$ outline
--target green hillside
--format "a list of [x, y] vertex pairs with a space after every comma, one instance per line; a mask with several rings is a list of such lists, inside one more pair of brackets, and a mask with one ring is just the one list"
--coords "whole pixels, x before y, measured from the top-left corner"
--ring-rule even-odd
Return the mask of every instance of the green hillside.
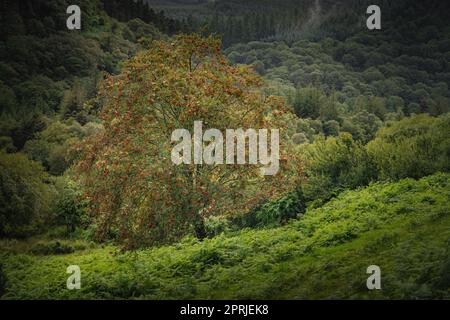
[[[270, 229], [249, 229], [222, 235], [200, 242], [190, 237], [175, 245], [123, 253], [113, 246], [100, 246], [79, 241], [62, 241], [58, 247], [74, 253], [59, 255], [47, 255], [44, 249], [56, 240], [41, 240], [40, 246], [31, 240], [27, 242], [2, 241], [2, 260], [6, 281], [4, 299], [89, 298], [144, 298], [165, 299], [222, 298], [255, 299], [274, 298], [278, 299], [353, 298], [373, 299], [384, 298], [450, 298], [449, 286], [450, 282], [450, 216], [448, 206], [450, 198], [450, 174], [436, 174], [419, 180], [406, 179], [396, 183], [377, 183], [360, 190], [345, 192], [320, 208], [309, 210], [302, 216], [282, 227]], [[381, 268], [382, 290], [369, 291], [366, 287], [366, 267], [377, 264]], [[66, 267], [72, 264], [81, 266], [81, 290], [66, 290]]]
[[[382, 30], [369, 30], [366, 25], [368, 0], [77, 0], [81, 13], [81, 30], [66, 30], [68, 0], [5, 0], [0, 11], [0, 299], [375, 299], [450, 299], [450, 47], [449, 4], [442, 1], [380, 1]], [[249, 152], [222, 157], [220, 144], [229, 149], [219, 133], [213, 144], [202, 134], [201, 152], [196, 152], [196, 123], [203, 123], [202, 132], [225, 132], [231, 129], [277, 130], [280, 139], [268, 149], [258, 145], [259, 164], [254, 161], [249, 137]], [[366, 285], [368, 266], [380, 266], [382, 290], [369, 291]], [[66, 289], [69, 265], [81, 266], [81, 290]], [[261, 176], [262, 151], [270, 151], [277, 175]], [[179, 147], [174, 138], [182, 127], [189, 147], [183, 148], [183, 156], [195, 161], [173, 161]]]

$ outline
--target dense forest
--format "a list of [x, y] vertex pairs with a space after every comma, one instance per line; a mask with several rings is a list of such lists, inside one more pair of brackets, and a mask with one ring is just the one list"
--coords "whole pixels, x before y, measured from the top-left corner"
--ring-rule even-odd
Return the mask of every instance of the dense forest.
[[[378, 1], [382, 11], [382, 30], [367, 30], [366, 10], [371, 1], [287, 0], [216, 1], [172, 0], [87, 1], [7, 0], [0, 7], [0, 295], [1, 299], [198, 299], [324, 299], [337, 298], [450, 299], [450, 205], [450, 44], [449, 5], [442, 1]], [[190, 128], [200, 119], [210, 128], [280, 128], [280, 172], [272, 177], [261, 176], [257, 166], [203, 166], [195, 164], [174, 165], [170, 160], [171, 134], [176, 128]], [[383, 290], [367, 291], [365, 268], [375, 263], [383, 269]], [[66, 289], [66, 267], [76, 263], [83, 271], [81, 291]], [[81, 30], [66, 30], [67, 6], [77, 3], [82, 11]]]

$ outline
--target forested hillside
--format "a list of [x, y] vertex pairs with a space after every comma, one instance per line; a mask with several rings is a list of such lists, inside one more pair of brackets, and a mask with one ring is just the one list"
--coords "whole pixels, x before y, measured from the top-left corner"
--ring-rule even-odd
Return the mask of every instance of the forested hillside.
[[[286, 96], [293, 106], [296, 113], [302, 119], [298, 124], [296, 139], [303, 142], [307, 140], [312, 141], [316, 134], [337, 135], [341, 132], [348, 132], [357, 140], [366, 142], [372, 139], [377, 131], [386, 121], [399, 119], [412, 114], [425, 113], [436, 116], [450, 111], [449, 97], [450, 75], [449, 57], [450, 49], [448, 21], [445, 16], [435, 15], [436, 10], [446, 10], [434, 3], [427, 5], [415, 2], [410, 7], [407, 1], [398, 3], [387, 13], [396, 19], [388, 21], [384, 24], [382, 32], [374, 32], [361, 28], [356, 32], [343, 38], [325, 31], [330, 25], [335, 26], [333, 18], [329, 17], [318, 29], [317, 33], [320, 38], [315, 41], [304, 39], [296, 41], [259, 42], [255, 41], [236, 45], [226, 50], [228, 58], [235, 63], [253, 64], [257, 72], [269, 79], [269, 92]], [[406, 18], [402, 12], [408, 13]]]
[[[134, 55], [140, 46], [139, 40], [158, 38], [161, 34], [156, 26], [166, 29], [157, 15], [147, 24], [138, 19], [131, 19], [126, 23], [120, 23], [107, 15], [98, 1], [86, 1], [80, 3], [84, 10], [82, 32], [71, 32], [67, 30], [65, 12], [68, 2], [34, 1], [10, 1], [4, 4], [5, 8], [2, 12], [0, 65], [1, 71], [0, 81], [2, 98], [0, 107], [1, 113], [2, 147], [11, 150], [22, 150], [28, 140], [48, 125], [46, 117], [58, 114], [61, 121], [73, 118], [82, 126], [93, 120], [88, 109], [82, 105], [96, 95], [97, 85], [104, 73], [116, 73], [120, 62]], [[107, 1], [111, 6], [115, 1]], [[96, 108], [94, 101], [92, 107]]]
[[[75, 1], [24, 0], [2, 2], [0, 17], [0, 291], [1, 299], [110, 298], [133, 299], [324, 299], [337, 298], [450, 299], [449, 265], [450, 125], [450, 44], [449, 5], [443, 1], [381, 1], [382, 30], [368, 30], [366, 8], [372, 1], [282, 0], [225, 0], [209, 1], [179, 0]], [[251, 151], [240, 160], [237, 153], [228, 158], [216, 139], [199, 143], [216, 161], [214, 166], [201, 152], [198, 164], [197, 123], [221, 133], [229, 129], [279, 130], [279, 142], [264, 151], [279, 149], [275, 174], [263, 175], [269, 164], [252, 160]], [[187, 152], [188, 161], [173, 162], [174, 133], [179, 128], [194, 129], [194, 135], [186, 138], [193, 150]], [[383, 290], [366, 290], [366, 267], [376, 264], [383, 270]], [[83, 275], [81, 290], [66, 289], [66, 267], [74, 264], [80, 266]], [[81, 30], [66, 30], [67, 5], [78, 4], [82, 10]]]

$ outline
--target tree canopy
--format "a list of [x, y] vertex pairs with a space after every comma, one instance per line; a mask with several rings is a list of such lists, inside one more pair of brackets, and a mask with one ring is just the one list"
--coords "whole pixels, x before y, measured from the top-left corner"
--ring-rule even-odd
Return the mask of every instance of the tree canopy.
[[[177, 36], [171, 41], [158, 41], [150, 48], [126, 63], [120, 75], [106, 79], [100, 94], [105, 103], [100, 114], [105, 130], [87, 139], [80, 147], [82, 156], [76, 168], [99, 227], [99, 237], [105, 237], [114, 229], [128, 246], [166, 242], [179, 238], [194, 226], [198, 237], [204, 237], [203, 218], [211, 214], [220, 214], [250, 210], [261, 198], [269, 199], [294, 186], [301, 177], [301, 164], [295, 153], [289, 151], [292, 145], [285, 132], [288, 123], [294, 116], [279, 98], [262, 95], [257, 89], [263, 82], [248, 66], [231, 66], [220, 52], [220, 41], [213, 37], [203, 38], [195, 34]], [[273, 128], [281, 130], [280, 156], [282, 169], [276, 176], [262, 177], [258, 166], [246, 165], [174, 165], [170, 158], [172, 145], [171, 138], [173, 130], [181, 128], [191, 128], [198, 119], [207, 127], [220, 130]], [[297, 174], [289, 174], [292, 169]]]

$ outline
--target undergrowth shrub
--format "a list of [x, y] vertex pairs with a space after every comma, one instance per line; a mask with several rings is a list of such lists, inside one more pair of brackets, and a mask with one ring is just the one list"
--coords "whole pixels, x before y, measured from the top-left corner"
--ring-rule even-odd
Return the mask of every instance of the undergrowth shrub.
[[3, 270], [3, 265], [0, 261], [0, 297], [4, 294], [6, 285], [6, 276]]
[[223, 216], [212, 216], [205, 219], [205, 229], [208, 237], [214, 237], [222, 233], [225, 233], [230, 230], [231, 226], [229, 219]]
[[[450, 287], [450, 250], [448, 250], [447, 257], [446, 261], [442, 264], [440, 272], [440, 276], [436, 281], [436, 287], [439, 289], [443, 290], [447, 289], [447, 291]], [[448, 245], [450, 245], [450, 241], [449, 240]]]
[[26, 237], [39, 232], [48, 221], [50, 214], [50, 205], [55, 196], [54, 186], [50, 183], [48, 175], [39, 163], [29, 160], [25, 155], [20, 153], [14, 154], [6, 154], [0, 151], [0, 238]]
[[75, 252], [75, 248], [73, 246], [62, 243], [58, 241], [52, 241], [50, 242], [39, 242], [35, 244], [30, 248], [30, 252], [37, 255], [50, 255], [67, 254]]
[[201, 269], [217, 264], [219, 264], [225, 261], [222, 253], [216, 248], [211, 247], [203, 248], [197, 252], [193, 254], [191, 258], [193, 263], [200, 263], [201, 265]]
[[237, 217], [232, 218], [231, 222], [233, 226], [237, 227], [238, 229], [245, 228], [272, 227], [280, 226], [290, 220], [295, 218], [300, 214], [304, 213], [306, 209], [306, 202], [302, 190], [298, 187], [297, 189], [287, 194], [283, 197], [279, 199], [256, 206], [255, 208], [248, 213]]

